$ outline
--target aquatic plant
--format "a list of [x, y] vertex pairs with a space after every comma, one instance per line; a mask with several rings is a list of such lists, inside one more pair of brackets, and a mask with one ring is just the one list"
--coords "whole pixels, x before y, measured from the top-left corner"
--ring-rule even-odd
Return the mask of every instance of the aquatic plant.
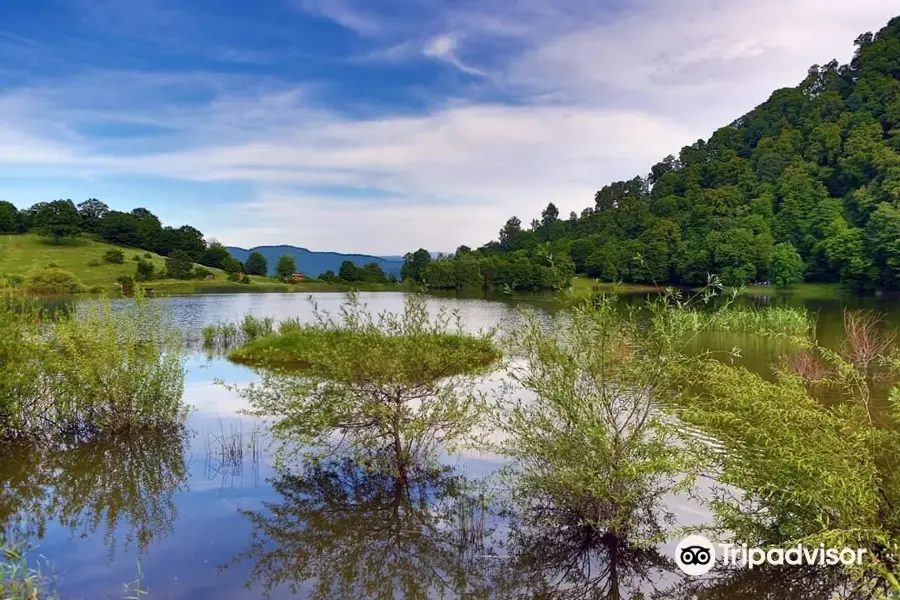
[[52, 589], [52, 581], [45, 572], [45, 565], [38, 561], [34, 566], [29, 566], [26, 556], [31, 549], [26, 542], [0, 531], [0, 597], [4, 600], [51, 600], [56, 597]]
[[664, 496], [691, 490], [697, 463], [690, 451], [692, 441], [659, 410], [657, 403], [667, 390], [667, 370], [678, 367], [681, 319], [668, 319], [676, 309], [662, 299], [650, 304], [652, 315], [649, 325], [634, 312], [620, 311], [613, 296], [599, 296], [590, 301], [578, 302], [570, 311], [552, 316], [548, 322], [532, 311], [523, 311], [524, 326], [511, 330], [503, 341], [512, 359], [508, 381], [496, 399], [492, 422], [503, 438], [492, 446], [512, 462], [505, 475], [513, 511], [524, 521], [560, 527], [580, 526], [632, 544], [649, 544], [662, 533]]
[[701, 330], [712, 332], [743, 333], [765, 335], [780, 334], [793, 336], [800, 335], [808, 335], [814, 332], [815, 318], [805, 311], [789, 307], [750, 308], [730, 305], [716, 310], [703, 310], [694, 308], [672, 311], [668, 318], [685, 332], [695, 333]]
[[477, 373], [483, 372], [500, 355], [492, 343], [493, 333], [466, 334], [458, 320], [456, 329], [451, 328], [452, 316], [443, 310], [432, 320], [424, 296], [414, 294], [407, 296], [403, 313], [372, 315], [352, 292], [337, 317], [314, 308], [315, 321], [292, 332], [260, 338], [228, 355], [234, 361], [261, 368], [260, 382], [238, 390], [250, 403], [252, 416], [276, 417], [275, 431], [312, 452], [346, 449], [355, 454], [373, 455], [388, 447], [392, 452], [392, 463], [386, 467], [402, 475], [411, 464], [427, 464], [437, 446], [451, 444], [467, 434], [477, 420], [481, 407], [475, 387]]
[[148, 302], [137, 289], [134, 299], [115, 304], [108, 298], [81, 304], [76, 314], [49, 317], [37, 309], [17, 305], [11, 298], [0, 303], [0, 320], [5, 334], [0, 342], [0, 436], [7, 438], [54, 433], [88, 435], [101, 431], [167, 425], [181, 421], [186, 416], [182, 398], [185, 371], [180, 332], [172, 324], [170, 316], [161, 305]]
[[[847, 568], [857, 594], [863, 597], [885, 598], [900, 595], [900, 481], [897, 468], [900, 463], [900, 388], [894, 388], [886, 414], [882, 414], [872, 403], [872, 365], [897, 368], [889, 335], [874, 332], [878, 319], [869, 313], [846, 313], [847, 343], [841, 351], [827, 348], [804, 336], [795, 340], [801, 354], [785, 363], [774, 381], [765, 380], [760, 374], [706, 357], [696, 357], [675, 385], [682, 391], [673, 399], [679, 418], [715, 437], [723, 451], [710, 455], [710, 467], [720, 485], [709, 502], [716, 516], [716, 531], [727, 534], [733, 543], [764, 547], [817, 546], [866, 549], [864, 564]], [[821, 403], [814, 390], [825, 385], [840, 393], [836, 402]]]

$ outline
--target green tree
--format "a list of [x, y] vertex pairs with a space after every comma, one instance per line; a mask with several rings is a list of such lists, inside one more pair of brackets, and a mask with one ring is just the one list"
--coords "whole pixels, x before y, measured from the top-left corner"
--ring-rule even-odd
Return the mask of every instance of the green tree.
[[35, 229], [39, 234], [50, 238], [54, 243], [58, 243], [64, 238], [77, 236], [81, 231], [81, 219], [75, 206], [71, 200], [58, 200], [45, 204], [34, 217]]
[[407, 253], [404, 257], [404, 262], [401, 271], [401, 279], [406, 280], [417, 282], [422, 282], [422, 273], [426, 265], [432, 261], [430, 253], [425, 249], [421, 248], [412, 253]]
[[136, 274], [134, 278], [137, 281], [151, 281], [156, 276], [154, 264], [148, 260], [140, 259], [136, 265]]
[[371, 283], [385, 283], [388, 281], [385, 273], [381, 266], [376, 262], [371, 262], [364, 265], [360, 274], [362, 280]]
[[250, 253], [245, 263], [245, 268], [247, 273], [253, 275], [265, 276], [268, 272], [268, 268], [266, 258], [259, 252], [255, 251]]
[[205, 266], [214, 268], [225, 269], [225, 264], [227, 260], [231, 255], [225, 246], [216, 240], [211, 240], [200, 258], [199, 263]]
[[93, 233], [99, 233], [102, 221], [109, 212], [109, 207], [104, 203], [97, 199], [91, 198], [79, 204], [77, 208], [82, 221], [82, 226], [85, 231]]
[[338, 276], [341, 280], [351, 282], [362, 280], [362, 275], [356, 265], [351, 260], [346, 260], [341, 263], [339, 270]]
[[193, 266], [190, 256], [185, 252], [181, 250], [173, 250], [170, 254], [166, 261], [167, 276], [176, 279], [187, 279], [191, 277]]
[[0, 201], [0, 233], [16, 233], [19, 229], [20, 223], [19, 210], [12, 204], [5, 201]]
[[226, 258], [221, 261], [221, 268], [226, 272], [230, 274], [238, 274], [244, 271], [244, 265], [237, 259], [229, 254]]
[[775, 285], [783, 287], [792, 285], [803, 280], [804, 265], [801, 257], [794, 247], [788, 242], [775, 245], [772, 261], [771, 270], [771, 275], [772, 281]]
[[284, 254], [277, 259], [275, 270], [278, 277], [282, 279], [287, 279], [293, 274], [297, 272], [297, 266], [295, 258], [292, 255]]

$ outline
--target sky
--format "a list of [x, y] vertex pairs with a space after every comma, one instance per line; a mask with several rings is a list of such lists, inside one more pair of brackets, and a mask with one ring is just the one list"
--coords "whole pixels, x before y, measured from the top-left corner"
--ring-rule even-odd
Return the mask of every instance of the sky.
[[594, 192], [608, 182], [646, 174], [654, 163], [731, 122], [766, 99], [774, 89], [799, 84], [810, 65], [851, 59], [856, 35], [883, 27], [900, 9], [895, 0], [125, 0], [0, 0], [0, 197], [21, 207], [58, 198], [99, 198], [115, 209], [149, 208], [168, 225], [190, 224], [228, 245], [294, 244], [312, 249], [398, 255], [421, 247], [450, 252], [462, 243], [474, 247], [493, 239], [510, 215], [529, 223], [551, 201], [566, 215], [592, 205]]

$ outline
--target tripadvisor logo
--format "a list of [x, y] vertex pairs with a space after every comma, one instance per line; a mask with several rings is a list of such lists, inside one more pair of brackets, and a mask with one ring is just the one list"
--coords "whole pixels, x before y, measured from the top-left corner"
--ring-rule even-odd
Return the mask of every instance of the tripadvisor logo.
[[861, 565], [867, 549], [837, 548], [825, 548], [824, 543], [816, 547], [809, 547], [801, 544], [788, 548], [774, 548], [770, 549], [752, 548], [745, 545], [723, 544], [719, 545], [718, 552], [713, 544], [704, 536], [692, 535], [681, 540], [675, 550], [675, 561], [681, 570], [692, 577], [707, 574], [715, 564], [717, 555], [721, 557], [722, 564], [726, 566], [734, 566], [752, 569], [763, 564], [776, 565]]
[[679, 568], [688, 575], [695, 576], [703, 575], [710, 571], [714, 565], [716, 553], [713, 545], [705, 536], [692, 535], [685, 538], [677, 545], [675, 553], [675, 561]]

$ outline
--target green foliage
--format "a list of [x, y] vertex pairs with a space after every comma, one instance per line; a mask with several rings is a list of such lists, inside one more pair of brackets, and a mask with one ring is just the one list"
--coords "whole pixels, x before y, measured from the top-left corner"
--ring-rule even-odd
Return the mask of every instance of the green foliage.
[[221, 268], [227, 273], [232, 274], [236, 274], [240, 273], [244, 271], [244, 265], [238, 260], [230, 255], [221, 261]]
[[35, 213], [33, 217], [33, 227], [38, 234], [51, 238], [54, 243], [59, 243], [63, 238], [77, 236], [81, 231], [81, 218], [72, 200], [57, 200], [43, 205]]
[[801, 257], [794, 247], [788, 242], [775, 245], [772, 258], [771, 273], [771, 280], [775, 285], [784, 287], [789, 286], [802, 281], [805, 266]]
[[[808, 337], [792, 339], [800, 350], [786, 357], [774, 380], [705, 355], [698, 358], [672, 382], [681, 391], [675, 399], [680, 418], [714, 436], [722, 450], [708, 455], [719, 484], [711, 501], [719, 527], [734, 543], [787, 548], [794, 545], [863, 548], [868, 551], [862, 569], [853, 571], [859, 593], [867, 597], [883, 597], [886, 589], [899, 594], [897, 553], [900, 548], [900, 514], [896, 509], [900, 488], [895, 467], [900, 459], [900, 403], [892, 403], [889, 427], [878, 426], [871, 398], [877, 364], [895, 377], [893, 338], [876, 331], [877, 320], [867, 315], [848, 313], [846, 323], [848, 340], [842, 352], [826, 349]], [[840, 401], [821, 402], [820, 392], [830, 389]], [[900, 400], [896, 389], [892, 397]]]
[[159, 304], [148, 303], [136, 289], [135, 299], [121, 306], [115, 306], [107, 299], [82, 303], [77, 315], [61, 315], [51, 321], [35, 309], [8, 301], [0, 303], [0, 320], [6, 333], [0, 351], [0, 437], [28, 436], [51, 432], [85, 435], [99, 431], [112, 431], [136, 427], [160, 426], [177, 422], [185, 415], [181, 400], [184, 372], [180, 333]]
[[212, 240], [197, 262], [209, 267], [222, 269], [227, 271], [226, 264], [234, 265], [228, 259], [234, 259], [224, 245], [217, 241]]
[[116, 248], [108, 250], [104, 253], [103, 260], [106, 262], [114, 264], [124, 264], [125, 260], [125, 255], [123, 250]]
[[117, 282], [120, 286], [123, 295], [130, 296], [134, 293], [135, 285], [135, 280], [132, 276], [123, 275], [118, 278]]
[[84, 290], [84, 286], [77, 280], [73, 274], [69, 272], [56, 267], [48, 267], [43, 269], [38, 269], [31, 272], [25, 277], [24, 286], [29, 293], [47, 295], [61, 295], [78, 293]]
[[26, 556], [31, 549], [24, 541], [17, 539], [7, 539], [6, 533], [0, 533], [0, 598], [7, 600], [52, 600], [56, 596], [52, 593], [51, 578], [43, 572], [40, 564], [35, 567], [29, 566]]
[[260, 252], [255, 251], [250, 253], [245, 264], [245, 272], [251, 275], [266, 276], [268, 272], [268, 267], [266, 259]]
[[283, 279], [289, 278], [293, 274], [297, 272], [297, 266], [296, 261], [292, 255], [285, 254], [279, 257], [276, 263], [275, 271], [277, 276]]
[[4, 201], [0, 201], [0, 233], [14, 233], [19, 231], [21, 224], [21, 220], [18, 209], [14, 205], [9, 202]]
[[[690, 440], [657, 410], [654, 404], [667, 388], [666, 371], [678, 356], [676, 343], [683, 343], [678, 330], [667, 317], [669, 310], [664, 301], [652, 303], [650, 328], [618, 310], [612, 297], [602, 296], [578, 303], [571, 312], [555, 315], [549, 324], [532, 312], [525, 312], [523, 326], [512, 331], [505, 341], [514, 359], [509, 371], [513, 386], [500, 396], [496, 404], [494, 426], [503, 434], [497, 450], [513, 461], [510, 470], [513, 508], [524, 521], [551, 527], [580, 526], [639, 546], [653, 541], [662, 533], [664, 496], [691, 489], [697, 464], [689, 451]], [[531, 393], [526, 398], [520, 393], [521, 388]]]
[[176, 279], [186, 279], [190, 278], [193, 266], [190, 256], [185, 252], [181, 250], [174, 250], [166, 260], [166, 269], [168, 277]]
[[431, 255], [426, 249], [420, 248], [414, 252], [408, 253], [404, 256], [404, 263], [401, 269], [401, 279], [405, 281], [422, 282], [423, 273], [424, 267], [431, 262]]
[[139, 259], [136, 266], [136, 270], [135, 281], [151, 281], [156, 275], [155, 267], [152, 262], [141, 259]]
[[[849, 65], [828, 64], [814, 67], [797, 88], [776, 90], [766, 102], [712, 134], [651, 167], [649, 175], [607, 184], [594, 194], [594, 205], [562, 222], [552, 202], [528, 228], [517, 215], [508, 219], [495, 240], [472, 252], [488, 285], [494, 284], [493, 273], [513, 264], [518, 276], [498, 285], [531, 289], [549, 284], [553, 277], [528, 277], [525, 265], [546, 266], [540, 246], [548, 243], [555, 258], [568, 253], [576, 271], [607, 282], [660, 283], [703, 286], [709, 273], [718, 273], [725, 284], [738, 286], [756, 280], [797, 281], [797, 260], [780, 244], [790, 244], [806, 267], [802, 274], [810, 282], [840, 282], [855, 289], [900, 288], [900, 220], [897, 216], [900, 181], [900, 91], [896, 76], [900, 62], [900, 30], [894, 21], [879, 32], [860, 36], [856, 55]], [[428, 257], [420, 252], [407, 255], [404, 278], [420, 282]], [[437, 287], [453, 287], [443, 269], [431, 271]]]
[[352, 292], [337, 318], [315, 308], [315, 322], [307, 325], [296, 324], [275, 336], [262, 337], [228, 355], [232, 360], [262, 367], [260, 382], [239, 390], [250, 403], [253, 415], [279, 418], [275, 430], [311, 453], [336, 450], [335, 441], [344, 437], [352, 454], [361, 455], [404, 479], [410, 467], [432, 462], [437, 446], [457, 442], [475, 423], [480, 410], [472, 372], [483, 370], [498, 357], [489, 333], [474, 336], [463, 333], [459, 322], [453, 331], [451, 315], [442, 312], [432, 320], [423, 296], [408, 295], [403, 314], [371, 314]]

